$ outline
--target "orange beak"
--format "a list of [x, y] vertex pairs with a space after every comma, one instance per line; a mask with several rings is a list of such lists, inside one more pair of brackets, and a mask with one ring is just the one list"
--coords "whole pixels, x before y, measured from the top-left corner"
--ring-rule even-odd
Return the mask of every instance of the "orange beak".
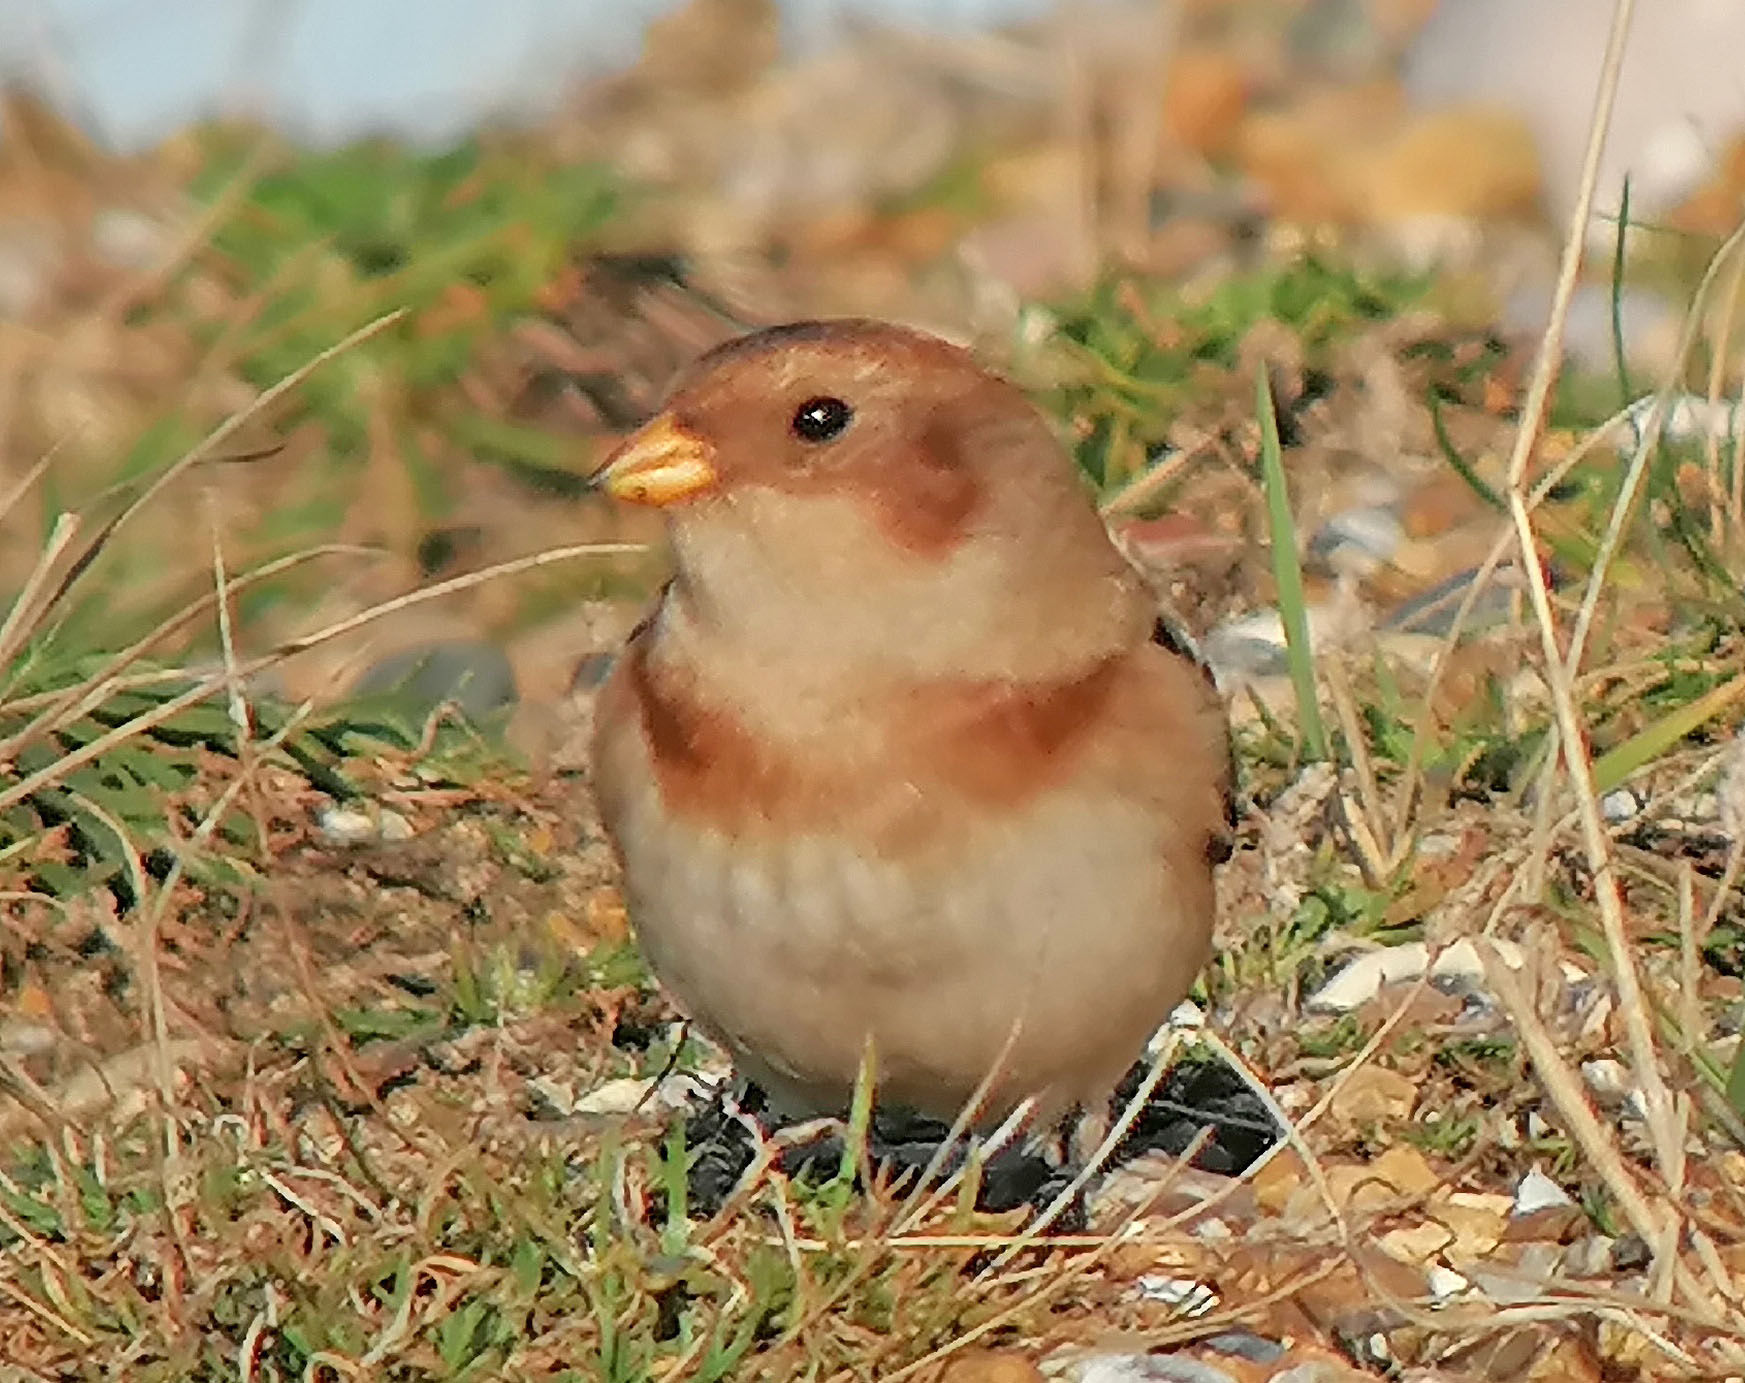
[[714, 463], [714, 447], [680, 427], [669, 413], [661, 413], [618, 445], [608, 456], [602, 468], [595, 473], [590, 482], [618, 500], [660, 507], [675, 504], [715, 486], [718, 478]]

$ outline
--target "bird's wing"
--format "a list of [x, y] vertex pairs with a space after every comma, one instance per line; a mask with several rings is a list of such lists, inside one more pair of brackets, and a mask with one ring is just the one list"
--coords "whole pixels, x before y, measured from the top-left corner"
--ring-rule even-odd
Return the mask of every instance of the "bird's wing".
[[1153, 626], [1151, 642], [1194, 666], [1203, 678], [1208, 695], [1225, 716], [1226, 772], [1222, 787], [1226, 833], [1209, 844], [1208, 854], [1214, 863], [1220, 863], [1229, 858], [1234, 848], [1234, 834], [1239, 821], [1239, 797], [1238, 764], [1233, 737], [1213, 669], [1200, 647], [1187, 630], [1169, 614], [1160, 612]]

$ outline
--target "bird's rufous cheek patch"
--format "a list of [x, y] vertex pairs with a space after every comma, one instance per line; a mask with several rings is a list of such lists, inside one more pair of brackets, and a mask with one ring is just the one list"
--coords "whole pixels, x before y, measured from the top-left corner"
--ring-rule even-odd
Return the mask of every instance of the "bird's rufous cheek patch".
[[985, 498], [980, 480], [964, 455], [961, 431], [942, 420], [929, 423], [914, 439], [893, 446], [891, 456], [879, 458], [880, 464], [858, 468], [847, 484], [869, 505], [878, 529], [900, 549], [919, 557], [944, 558], [970, 535], [975, 517]]

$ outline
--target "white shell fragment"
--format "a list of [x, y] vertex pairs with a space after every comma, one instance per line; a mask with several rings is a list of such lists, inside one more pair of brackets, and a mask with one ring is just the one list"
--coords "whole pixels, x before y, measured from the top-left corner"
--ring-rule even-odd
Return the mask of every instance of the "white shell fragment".
[[1140, 1276], [1136, 1284], [1143, 1299], [1177, 1308], [1190, 1317], [1202, 1316], [1214, 1308], [1219, 1299], [1215, 1291], [1204, 1283], [1192, 1278], [1181, 1278], [1158, 1274]]
[[1522, 1218], [1542, 1210], [1569, 1208], [1575, 1205], [1574, 1200], [1555, 1182], [1535, 1167], [1522, 1178], [1516, 1189], [1514, 1204], [1511, 1213], [1516, 1218]]
[[[1352, 1012], [1376, 997], [1384, 986], [1418, 980], [1428, 971], [1430, 978], [1464, 990], [1481, 987], [1485, 970], [1476, 946], [1471, 940], [1463, 939], [1438, 951], [1432, 963], [1430, 946], [1420, 941], [1374, 950], [1355, 957], [1306, 1002], [1309, 1011], [1335, 1014]], [[1504, 939], [1493, 939], [1490, 943], [1507, 966], [1517, 970], [1525, 963], [1520, 947]]]

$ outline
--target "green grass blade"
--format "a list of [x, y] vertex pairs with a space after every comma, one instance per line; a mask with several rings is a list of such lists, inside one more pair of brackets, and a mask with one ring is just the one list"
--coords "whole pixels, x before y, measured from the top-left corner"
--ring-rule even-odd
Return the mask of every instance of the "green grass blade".
[[686, 1145], [686, 1131], [685, 1120], [675, 1120], [668, 1130], [659, 1172], [666, 1196], [666, 1218], [661, 1234], [661, 1252], [676, 1256], [683, 1253], [688, 1239], [688, 1174], [690, 1160]]
[[1295, 528], [1285, 474], [1274, 402], [1266, 369], [1263, 364], [1257, 375], [1257, 413], [1261, 428], [1261, 461], [1278, 604], [1286, 638], [1288, 663], [1297, 703], [1301, 736], [1307, 757], [1318, 760], [1327, 758], [1327, 740], [1318, 705], [1306, 604]]
[[1426, 399], [1434, 434], [1445, 461], [1479, 498], [1498, 512], [1507, 512], [1506, 502], [1477, 472], [1457, 450], [1448, 432], [1442, 409], [1442, 401], [1435, 390], [1430, 390]]
[[1619, 787], [1635, 772], [1672, 749], [1676, 744], [1725, 710], [1745, 694], [1745, 676], [1740, 676], [1713, 689], [1648, 726], [1603, 755], [1594, 763], [1595, 790], [1602, 794]]
[[1636, 397], [1628, 369], [1623, 323], [1622, 300], [1627, 235], [1630, 222], [1631, 183], [1627, 175], [1623, 178], [1611, 269], [1610, 302], [1612, 341], [1620, 398], [1620, 408], [1628, 408]]
[[1741, 1115], [1745, 1115], [1745, 1044], [1741, 1044], [1735, 1056], [1727, 1077], [1725, 1089], [1725, 1097], [1730, 1107]]
[[865, 1044], [853, 1094], [848, 1122], [844, 1134], [837, 1178], [842, 1187], [850, 1186], [859, 1170], [868, 1165], [866, 1152], [872, 1119], [877, 1063], [876, 1050], [869, 1035]]

